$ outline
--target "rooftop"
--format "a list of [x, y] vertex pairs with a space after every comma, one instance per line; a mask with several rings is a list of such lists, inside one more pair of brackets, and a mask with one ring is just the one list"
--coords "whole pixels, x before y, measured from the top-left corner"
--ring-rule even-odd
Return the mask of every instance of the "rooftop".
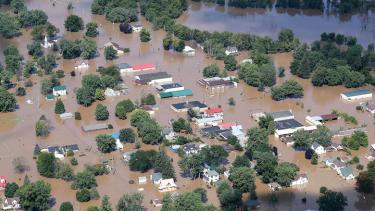
[[120, 69], [127, 69], [132, 67], [127, 63], [120, 63], [118, 64], [113, 65], [117, 67]]
[[168, 92], [161, 93], [159, 94], [161, 98], [178, 97], [188, 96], [192, 96], [193, 94], [192, 90], [190, 89], [183, 89], [185, 90], [181, 90]]
[[53, 87], [53, 90], [56, 91], [61, 91], [66, 90], [66, 86], [64, 85], [61, 85]]
[[289, 110], [285, 110], [281, 111], [274, 112], [268, 113], [275, 119], [289, 117], [293, 117], [293, 115], [291, 111]]
[[207, 105], [198, 101], [186, 101], [188, 102], [180, 103], [172, 104], [172, 107], [176, 109], [193, 108], [207, 108]]
[[90, 125], [82, 125], [81, 127], [83, 131], [88, 132], [97, 130], [108, 129], [108, 125], [106, 124], [92, 124]]
[[287, 129], [291, 129], [296, 128], [304, 126], [296, 120], [294, 119], [288, 119], [286, 120], [276, 121], [276, 129], [281, 130]]
[[141, 64], [132, 66], [133, 70], [139, 70], [146, 69], [155, 68], [155, 66], [156, 65], [147, 63], [145, 64]]
[[176, 88], [184, 87], [178, 83], [169, 83], [167, 84], [160, 85], [161, 88], [165, 90], [167, 89]]
[[372, 92], [366, 89], [362, 89], [360, 90], [355, 90], [347, 92], [341, 93], [344, 95], [348, 97], [358, 96], [361, 95], [372, 94]]
[[344, 167], [340, 169], [340, 171], [342, 175], [342, 176], [347, 177], [353, 174], [352, 168], [348, 166], [346, 167]]
[[213, 114], [218, 113], [222, 113], [223, 111], [223, 109], [221, 108], [211, 108], [207, 110], [206, 113], [210, 115]]
[[[152, 73], [142, 74], [135, 77], [138, 82], [142, 84], [146, 84], [151, 81], [154, 80], [166, 78], [170, 78], [172, 76], [165, 72], [154, 72], [156, 73]], [[134, 70], [134, 65], [133, 68]]]

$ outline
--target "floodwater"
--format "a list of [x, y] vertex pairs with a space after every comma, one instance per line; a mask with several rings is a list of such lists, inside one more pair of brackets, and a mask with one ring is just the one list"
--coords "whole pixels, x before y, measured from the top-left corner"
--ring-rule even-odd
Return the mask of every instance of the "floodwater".
[[301, 41], [310, 43], [316, 40], [320, 39], [320, 34], [324, 32], [334, 32], [343, 34], [349, 36], [354, 36], [358, 38], [358, 42], [365, 46], [374, 42], [375, 34], [375, 16], [372, 10], [367, 13], [360, 13], [340, 15], [333, 13], [328, 10], [323, 11], [317, 10], [281, 9], [274, 8], [270, 9], [248, 8], [244, 9], [231, 7], [225, 7], [210, 3], [190, 2], [188, 11], [178, 19], [178, 22], [193, 28], [210, 31], [226, 31], [248, 33], [263, 36], [269, 36], [276, 39], [279, 31], [284, 28], [290, 28]]
[[[365, 123], [368, 127], [370, 144], [375, 143], [375, 129], [372, 118], [369, 114], [356, 111], [355, 107], [359, 102], [347, 103], [340, 100], [339, 94], [347, 89], [343, 87], [313, 87], [309, 81], [296, 78], [289, 73], [289, 66], [293, 56], [289, 53], [272, 55], [275, 66], [287, 68], [285, 79], [278, 79], [278, 83], [291, 78], [298, 80], [305, 89], [303, 99], [277, 102], [271, 100], [269, 93], [261, 93], [241, 82], [238, 87], [212, 94], [197, 85], [196, 81], [202, 77], [202, 70], [207, 64], [218, 63], [222, 68], [224, 63], [207, 58], [199, 49], [195, 57], [186, 57], [180, 54], [162, 50], [162, 40], [166, 33], [162, 31], [151, 31], [151, 43], [140, 43], [138, 33], [126, 35], [118, 31], [118, 24], [109, 23], [104, 17], [91, 15], [89, 11], [91, 1], [85, 0], [74, 3], [74, 10], [70, 12], [66, 9], [67, 3], [58, 1], [54, 7], [49, 0], [27, 2], [29, 8], [40, 8], [47, 12], [50, 21], [60, 28], [62, 34], [69, 39], [76, 39], [82, 37], [82, 32], [70, 33], [64, 31], [63, 23], [66, 16], [71, 13], [81, 15], [86, 22], [95, 21], [100, 25], [100, 35], [96, 40], [101, 54], [103, 54], [103, 45], [110, 40], [130, 49], [130, 53], [121, 56], [112, 62], [106, 62], [102, 56], [89, 61], [90, 68], [84, 73], [78, 74], [74, 79], [67, 74], [73, 69], [75, 60], [58, 60], [59, 68], [65, 70], [66, 76], [62, 81], [68, 88], [68, 95], [63, 99], [67, 112], [79, 111], [82, 115], [83, 121], [68, 120], [62, 121], [54, 113], [54, 102], [47, 102], [40, 94], [40, 79], [36, 76], [31, 76], [36, 85], [27, 89], [27, 96], [18, 98], [20, 109], [12, 113], [0, 114], [0, 174], [20, 183], [24, 175], [16, 174], [13, 169], [12, 160], [17, 157], [24, 157], [31, 170], [25, 173], [30, 176], [32, 181], [43, 179], [52, 185], [52, 196], [56, 198], [56, 208], [64, 201], [74, 202], [75, 210], [84, 210], [87, 206], [100, 204], [100, 200], [77, 204], [74, 191], [70, 189], [70, 184], [57, 179], [46, 179], [38, 175], [35, 162], [32, 158], [33, 148], [36, 143], [53, 145], [78, 144], [81, 150], [76, 156], [80, 165], [74, 167], [75, 172], [82, 170], [85, 164], [95, 164], [108, 159], [115, 170], [110, 175], [97, 177], [99, 195], [109, 195], [113, 206], [124, 193], [137, 192], [139, 187], [144, 188], [144, 206], [152, 210], [159, 210], [148, 203], [153, 199], [163, 197], [149, 181], [147, 185], [129, 184], [129, 180], [137, 181], [139, 175], [149, 176], [151, 172], [146, 173], [130, 172], [128, 168], [122, 161], [120, 151], [105, 155], [98, 152], [96, 148], [95, 135], [102, 133], [110, 133], [129, 126], [129, 120], [119, 120], [113, 116], [116, 103], [125, 99], [136, 100], [149, 93], [157, 94], [155, 88], [148, 86], [134, 86], [133, 76], [129, 75], [123, 78], [125, 83], [129, 88], [129, 94], [124, 96], [109, 98], [102, 102], [107, 106], [110, 113], [109, 123], [115, 126], [113, 130], [90, 133], [83, 133], [80, 128], [81, 123], [95, 123], [94, 112], [97, 102], [87, 108], [77, 105], [73, 91], [79, 87], [82, 75], [95, 72], [97, 66], [108, 66], [114, 63], [126, 62], [130, 64], [153, 63], [157, 65], [157, 71], [165, 71], [171, 74], [175, 81], [193, 90], [195, 96], [184, 99], [156, 99], [160, 108], [153, 117], [165, 127], [171, 118], [185, 117], [185, 114], [177, 114], [170, 109], [170, 104], [190, 100], [200, 100], [211, 106], [221, 105], [225, 112], [225, 121], [236, 121], [247, 129], [257, 124], [249, 117], [252, 112], [275, 111], [286, 109], [292, 109], [298, 121], [303, 122], [306, 115], [316, 115], [328, 113], [335, 109], [346, 112], [357, 117], [359, 124]], [[304, 187], [296, 189], [289, 188], [278, 193], [280, 201], [274, 206], [268, 201], [270, 192], [266, 186], [257, 181], [257, 192], [262, 204], [262, 210], [303, 210], [309, 208], [317, 208], [316, 201], [321, 186], [326, 186], [330, 189], [343, 192], [348, 198], [348, 210], [374, 210], [373, 196], [368, 196], [366, 201], [354, 190], [354, 183], [344, 181], [332, 171], [319, 165], [314, 167], [304, 159], [303, 153], [297, 152], [271, 137], [270, 142], [278, 148], [281, 154], [280, 161], [287, 161], [296, 163], [302, 171], [308, 173], [309, 183]], [[182, 178], [177, 164], [178, 156], [166, 149], [169, 155], [173, 158], [177, 176], [178, 191], [190, 191], [197, 187], [207, 186], [200, 180], [192, 181], [187, 178]], [[10, 40], [0, 39], [0, 49], [4, 49], [9, 44], [15, 44], [23, 55], [28, 59], [26, 45], [31, 42], [30, 31], [24, 31], [22, 36]], [[44, 113], [53, 128], [48, 138], [36, 138], [34, 130], [35, 122]], [[208, 191], [209, 202], [219, 207], [215, 189], [211, 187]], [[362, 164], [366, 164], [367, 148], [357, 152]], [[340, 121], [327, 124], [332, 130], [346, 125]], [[230, 107], [227, 102], [231, 96], [236, 100], [236, 106]], [[143, 149], [158, 149], [158, 146], [141, 145]], [[151, 25], [141, 18], [142, 25], [151, 30]], [[248, 53], [244, 52], [236, 58], [240, 60], [248, 57]], [[229, 161], [233, 161], [238, 152], [230, 152]], [[126, 144], [124, 152], [134, 148], [134, 144]], [[217, 140], [203, 140], [209, 144], [219, 144]], [[35, 104], [29, 105], [24, 102], [30, 98]], [[307, 204], [300, 202], [303, 197], [307, 198]], [[337, 156], [337, 153], [332, 153], [328, 156]], [[366, 87], [373, 91], [374, 87]]]

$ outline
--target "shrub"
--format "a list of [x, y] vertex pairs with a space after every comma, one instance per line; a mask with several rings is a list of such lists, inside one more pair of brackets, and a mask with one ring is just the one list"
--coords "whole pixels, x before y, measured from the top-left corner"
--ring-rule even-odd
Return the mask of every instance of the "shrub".
[[73, 206], [71, 203], [72, 202], [63, 202], [60, 206], [59, 211], [74, 211]]
[[108, 113], [107, 107], [101, 104], [99, 104], [96, 106], [95, 115], [96, 120], [100, 121], [107, 120], [109, 116], [109, 111]]
[[16, 91], [16, 95], [19, 96], [25, 96], [26, 95], [26, 91], [24, 87], [18, 87]]
[[86, 202], [90, 201], [91, 197], [90, 199], [90, 191], [87, 189], [81, 189], [83, 190], [79, 190], [76, 194], [76, 197], [77, 201], [82, 202]]
[[75, 166], [79, 164], [78, 163], [77, 159], [73, 157], [70, 161], [71, 165]]

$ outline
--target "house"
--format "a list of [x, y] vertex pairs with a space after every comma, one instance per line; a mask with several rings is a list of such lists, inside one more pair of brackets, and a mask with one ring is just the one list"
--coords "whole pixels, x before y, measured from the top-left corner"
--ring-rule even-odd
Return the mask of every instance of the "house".
[[89, 125], [82, 125], [81, 128], [84, 132], [91, 132], [95, 131], [100, 130], [108, 129], [108, 124], [91, 124]]
[[321, 116], [323, 122], [331, 121], [339, 119], [337, 118], [339, 117], [335, 114], [323, 114], [325, 115], [320, 115], [320, 118]]
[[368, 160], [374, 160], [375, 158], [375, 153], [370, 153], [367, 157]]
[[245, 144], [247, 140], [246, 134], [243, 132], [243, 128], [242, 125], [233, 125], [235, 126], [231, 126], [229, 130], [226, 130], [222, 132], [220, 132], [219, 137], [223, 139], [224, 140], [228, 140], [231, 136], [235, 136], [238, 139], [241, 146], [245, 146]]
[[59, 97], [57, 96], [63, 96], [67, 95], [67, 93], [66, 86], [62, 85], [57, 86], [53, 87], [53, 96]]
[[174, 111], [179, 112], [185, 112], [189, 110], [187, 109], [192, 109], [199, 112], [202, 112], [208, 109], [208, 106], [205, 104], [198, 101], [187, 101], [183, 103], [180, 103], [172, 104], [171, 107]]
[[124, 75], [124, 74], [132, 72], [134, 72], [133, 68], [127, 63], [121, 63], [113, 65], [118, 68], [120, 72], [120, 74]]
[[112, 135], [112, 139], [113, 137], [116, 141], [116, 149], [119, 150], [123, 150], [123, 146], [124, 147], [119, 138], [120, 134], [121, 133], [116, 132], [114, 133], [112, 133], [111, 137]]
[[212, 184], [218, 182], [220, 178], [219, 179], [219, 174], [215, 170], [211, 170], [211, 168], [209, 166], [205, 165], [205, 167], [203, 171], [203, 181], [205, 181], [207, 183]]
[[133, 32], [137, 32], [137, 33], [141, 31], [143, 27], [141, 26], [143, 25], [137, 24], [133, 24], [135, 25], [131, 25], [132, 30]]
[[172, 80], [172, 76], [165, 72], [158, 72], [154, 73], [151, 73], [143, 74], [136, 76], [135, 77], [135, 83], [141, 85], [151, 85], [156, 84], [171, 83], [173, 79]]
[[161, 207], [162, 205], [162, 201], [159, 199], [156, 199], [152, 200], [152, 203], [154, 207]]
[[141, 109], [147, 112], [151, 115], [154, 115], [155, 113], [155, 111], [159, 109], [159, 107], [155, 105], [154, 106], [152, 105], [141, 105], [140, 108]]
[[191, 89], [184, 89], [182, 90], [174, 91], [159, 93], [160, 98], [164, 99], [165, 98], [179, 98], [191, 96], [193, 95], [193, 93]]
[[206, 88], [207, 89], [212, 89], [210, 90], [216, 89], [230, 87], [237, 87], [237, 82], [234, 81], [234, 77], [223, 77], [225, 78], [217, 77], [213, 77], [211, 78], [206, 78], [198, 80], [198, 84]]
[[160, 183], [162, 179], [162, 173], [152, 173], [154, 174], [150, 175], [150, 179], [153, 183], [154, 184], [160, 184]]
[[175, 141], [176, 135], [172, 128], [166, 127], [167, 128], [163, 128], [162, 133], [166, 140], [170, 141], [171, 142]]
[[117, 54], [123, 54], [124, 52], [124, 48], [120, 47], [117, 43], [113, 42], [109, 42], [105, 44], [104, 47], [111, 47], [117, 51]]
[[272, 191], [276, 191], [281, 189], [281, 185], [280, 185], [276, 182], [271, 182], [273, 183], [269, 183], [268, 186]]
[[307, 174], [303, 173], [302, 174], [298, 174], [293, 178], [295, 179], [291, 182], [291, 186], [301, 185], [304, 184], [308, 183], [308, 179]]
[[311, 148], [315, 153], [319, 155], [327, 153], [326, 152], [326, 151], [324, 147], [316, 142], [314, 142], [311, 146]]
[[365, 110], [369, 112], [374, 115], [375, 113], [375, 102], [368, 102], [364, 104], [364, 106]]
[[221, 108], [210, 108], [204, 112], [205, 116], [215, 116], [213, 115], [223, 116], [223, 109]]
[[116, 91], [108, 87], [107, 87], [104, 93], [105, 96], [108, 97], [113, 97], [120, 96], [121, 94], [121, 92], [120, 91]]
[[197, 145], [190, 143], [189, 144], [185, 144], [182, 148], [182, 149], [187, 156], [198, 153], [200, 149], [199, 148]]
[[275, 121], [276, 126], [275, 133], [275, 137], [279, 138], [283, 136], [289, 136], [298, 130], [304, 129], [304, 126], [296, 120], [294, 119], [287, 119], [285, 120]]
[[148, 183], [147, 182], [147, 177], [145, 176], [142, 176], [138, 177], [138, 182], [140, 185]]
[[203, 135], [201, 136], [214, 137], [218, 136], [222, 133], [228, 131], [230, 131], [230, 129], [222, 129], [218, 126], [209, 126], [211, 127], [206, 127], [201, 129], [200, 132]]
[[360, 89], [362, 90], [357, 90], [346, 92], [340, 94], [342, 99], [346, 100], [347, 101], [357, 100], [369, 98], [372, 98], [372, 92], [366, 89]]
[[185, 46], [182, 52], [186, 55], [189, 56], [195, 56], [196, 50], [189, 46], [185, 45]]
[[337, 172], [339, 172], [340, 169], [345, 167], [347, 165], [344, 162], [336, 158], [327, 158], [325, 161], [325, 165], [330, 167]]
[[147, 71], [156, 70], [156, 66], [154, 64], [146, 63], [145, 64], [141, 64], [132, 66], [133, 72]]
[[44, 152], [53, 154], [55, 157], [56, 158], [60, 159], [60, 160], [64, 159], [65, 155], [64, 151], [58, 146], [49, 146], [45, 148], [41, 148], [41, 152]]
[[341, 177], [346, 180], [353, 180], [355, 178], [353, 174], [352, 168], [348, 166], [344, 167], [338, 170], [340, 171], [338, 172]]
[[342, 150], [345, 148], [340, 144], [334, 143], [330, 143], [332, 144], [326, 148], [328, 149], [325, 150], [334, 151]]
[[89, 65], [87, 60], [83, 60], [79, 61], [76, 61], [74, 68], [76, 70], [81, 70], [89, 68]]
[[49, 48], [51, 48], [54, 44], [54, 42], [49, 42], [48, 38], [47, 37], [46, 35], [44, 38], [44, 43], [41, 44], [42, 47], [46, 49]]
[[184, 90], [184, 88], [181, 84], [177, 83], [169, 83], [165, 84], [159, 85], [155, 88], [159, 91], [162, 92], [170, 92]]
[[373, 151], [375, 151], [375, 144], [371, 144], [370, 146], [370, 150]]
[[2, 204], [2, 210], [16, 210], [21, 209], [20, 199], [17, 197], [13, 197], [15, 198], [5, 198]]
[[65, 155], [68, 151], [72, 151], [73, 153], [77, 153], [79, 150], [79, 148], [77, 144], [70, 144], [72, 145], [68, 145], [62, 146], [63, 150], [65, 153]]
[[295, 118], [291, 110], [281, 110], [283, 111], [272, 112], [268, 114], [271, 115], [273, 117], [274, 121], [279, 121], [293, 119]]
[[201, 118], [196, 118], [195, 120], [195, 124], [199, 127], [212, 126], [222, 122], [223, 120], [223, 116], [221, 115], [214, 115], [210, 116], [204, 116]]
[[4, 190], [7, 184], [7, 178], [3, 176], [0, 176], [0, 190]]
[[159, 192], [166, 192], [173, 191], [177, 189], [177, 185], [175, 183], [173, 178], [169, 178], [171, 179], [162, 179], [160, 182], [159, 189], [158, 187]]
[[124, 161], [127, 162], [129, 162], [132, 154], [134, 154], [134, 153], [138, 151], [136, 150], [131, 150], [133, 151], [129, 151], [122, 154], [124, 155], [122, 156]]
[[225, 51], [225, 54], [228, 55], [234, 55], [238, 54], [238, 50], [237, 47], [231, 46], [232, 47], [227, 47]]

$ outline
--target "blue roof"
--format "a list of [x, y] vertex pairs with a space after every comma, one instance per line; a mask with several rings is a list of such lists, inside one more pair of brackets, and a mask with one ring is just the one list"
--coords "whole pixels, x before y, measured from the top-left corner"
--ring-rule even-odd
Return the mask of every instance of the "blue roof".
[[119, 138], [120, 133], [119, 133], [115, 132], [117, 133], [112, 133], [112, 138], [116, 139], [120, 139]]
[[356, 90], [342, 93], [346, 96], [349, 97], [357, 96], [360, 95], [371, 94], [372, 92], [366, 89], [362, 89], [360, 90]]
[[353, 174], [352, 168], [348, 166], [347, 167], [341, 168], [340, 171], [343, 176], [346, 177], [351, 176], [349, 175]]
[[162, 179], [162, 174], [160, 173], [153, 173], [152, 176], [152, 181], [157, 181], [161, 179]]
[[114, 65], [120, 69], [124, 69], [131, 68], [131, 66], [127, 63], [118, 63], [120, 64], [116, 64]]
[[167, 89], [176, 88], [182, 87], [183, 86], [178, 83], [171, 83], [167, 84], [160, 85], [163, 89]]

